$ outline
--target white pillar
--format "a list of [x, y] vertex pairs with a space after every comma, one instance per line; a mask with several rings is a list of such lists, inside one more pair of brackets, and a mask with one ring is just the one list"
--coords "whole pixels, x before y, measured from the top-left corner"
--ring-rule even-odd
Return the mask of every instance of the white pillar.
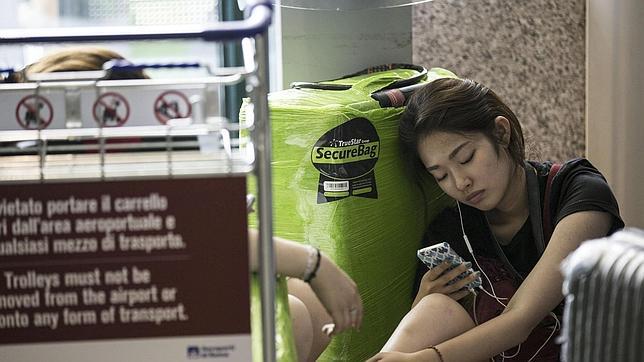
[[591, 161], [603, 171], [614, 191], [619, 202], [622, 215], [627, 225], [644, 228], [644, 20], [644, 0], [587, 0], [587, 105], [586, 109], [587, 127], [586, 154]]
[[282, 88], [288, 88], [293, 81], [315, 81], [331, 79], [358, 71], [370, 66], [391, 63], [412, 63], [411, 23], [412, 6], [403, 7], [360, 10], [332, 11], [326, 10], [302, 10], [282, 7], [280, 17], [282, 72]]

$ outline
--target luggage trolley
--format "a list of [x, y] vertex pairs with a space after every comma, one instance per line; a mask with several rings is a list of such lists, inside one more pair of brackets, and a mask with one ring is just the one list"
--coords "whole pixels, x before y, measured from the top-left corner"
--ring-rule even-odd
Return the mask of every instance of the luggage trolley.
[[[113, 64], [111, 69], [90, 74], [83, 72], [35, 75], [29, 82], [18, 84], [0, 84], [0, 94], [17, 97], [15, 116], [23, 130], [0, 127], [0, 187], [4, 188], [3, 215], [19, 216], [24, 208], [40, 207], [44, 219], [45, 211], [27, 195], [19, 202], [15, 187], [47, 185], [56, 193], [55, 181], [73, 181], [82, 188], [80, 180], [107, 185], [106, 181], [129, 180], [181, 179], [191, 175], [210, 174], [232, 176], [254, 172], [257, 179], [257, 207], [260, 237], [259, 250], [259, 269], [262, 321], [262, 354], [265, 361], [275, 361], [275, 271], [272, 241], [272, 212], [270, 156], [271, 145], [267, 95], [268, 91], [268, 57], [267, 34], [272, 16], [272, 7], [269, 0], [259, 0], [248, 4], [243, 21], [220, 22], [210, 26], [136, 27], [119, 27], [18, 30], [1, 30], [0, 44], [59, 43], [185, 39], [197, 39], [216, 42], [241, 39], [244, 66], [210, 69], [207, 76], [183, 81], [158, 79], [124, 80], [102, 80], [106, 72], [129, 68], [164, 67], [180, 68], [201, 66], [197, 64]], [[167, 104], [162, 102], [156, 115], [160, 124], [117, 127], [124, 117], [122, 104], [114, 90], [137, 92], [162, 89], [171, 86], [186, 87], [199, 94], [186, 100], [192, 112], [180, 112], [175, 103], [173, 112], [168, 113]], [[208, 98], [218, 96], [218, 86], [246, 82], [251, 104], [246, 110], [246, 120], [238, 125], [216, 114], [218, 103]], [[113, 96], [110, 100], [97, 101], [92, 109], [96, 124], [86, 122], [87, 115], [82, 114], [81, 98], [84, 93], [91, 92], [98, 98]], [[43, 95], [50, 94], [65, 103], [64, 124], [47, 128], [54, 118], [52, 106]], [[124, 201], [123, 208], [151, 207], [163, 204], [163, 198], [152, 192], [146, 200]], [[25, 235], [29, 234], [28, 220], [14, 221], [10, 226], [0, 224], [0, 235], [6, 236], [11, 227], [25, 224]], [[24, 237], [21, 249], [31, 248], [35, 255], [39, 244]], [[73, 248], [83, 240], [59, 244], [59, 248]], [[91, 213], [87, 208], [100, 208], [100, 196], [97, 204], [78, 206]], [[166, 243], [180, 248], [181, 242], [168, 237]], [[61, 207], [70, 213], [71, 204], [79, 200], [70, 201]], [[107, 276], [102, 274], [97, 280], [104, 281]], [[57, 306], [64, 306], [64, 295], [60, 302]], [[84, 280], [92, 280], [89, 272]], [[11, 323], [21, 322], [17, 316]], [[24, 281], [33, 278], [26, 274]], [[84, 315], [76, 315], [80, 322]], [[49, 212], [56, 213], [55, 205]]]

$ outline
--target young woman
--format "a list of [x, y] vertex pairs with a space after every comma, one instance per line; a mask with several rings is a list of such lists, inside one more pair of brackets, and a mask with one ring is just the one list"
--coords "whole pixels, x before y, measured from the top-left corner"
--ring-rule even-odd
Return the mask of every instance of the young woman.
[[524, 161], [524, 141], [520, 125], [514, 113], [488, 88], [471, 80], [439, 79], [423, 87], [412, 96], [400, 123], [400, 136], [412, 163], [432, 175], [442, 190], [456, 201], [456, 206], [441, 213], [428, 229], [427, 245], [445, 241], [480, 273], [483, 289], [474, 294], [462, 288], [480, 275], [473, 274], [452, 284], [447, 283], [466, 270], [466, 263], [446, 273], [447, 264], [429, 270], [425, 267], [411, 311], [403, 319], [383, 348], [371, 361], [485, 361], [490, 359], [524, 361], [559, 361], [559, 348], [555, 341], [561, 313], [563, 279], [559, 267], [562, 260], [585, 240], [606, 236], [623, 226], [616, 201], [604, 178], [587, 160], [577, 159], [566, 162], [547, 185], [552, 163]]

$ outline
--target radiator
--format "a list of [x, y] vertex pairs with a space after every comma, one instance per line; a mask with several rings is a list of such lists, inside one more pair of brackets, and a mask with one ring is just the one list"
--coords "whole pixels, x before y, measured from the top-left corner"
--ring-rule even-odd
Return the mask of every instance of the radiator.
[[562, 360], [567, 362], [612, 361], [626, 362], [633, 361], [644, 361], [644, 231], [636, 229], [626, 229], [616, 233], [609, 237], [585, 242], [562, 263], [564, 278], [563, 291], [566, 301], [562, 334], [559, 340], [563, 343], [562, 350]]

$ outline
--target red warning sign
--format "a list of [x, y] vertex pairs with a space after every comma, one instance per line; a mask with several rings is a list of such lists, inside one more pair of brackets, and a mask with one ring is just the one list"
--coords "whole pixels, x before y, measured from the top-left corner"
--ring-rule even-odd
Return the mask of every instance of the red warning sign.
[[154, 112], [157, 119], [161, 124], [166, 124], [171, 119], [182, 118], [186, 118], [191, 116], [192, 107], [187, 96], [181, 92], [173, 90], [167, 91], [160, 94], [155, 101], [154, 106]]
[[98, 97], [93, 106], [93, 115], [97, 123], [105, 127], [116, 127], [124, 125], [130, 116], [130, 106], [126, 99], [120, 94], [113, 92], [107, 92]]
[[30, 130], [39, 129], [45, 129], [51, 122], [53, 118], [53, 108], [50, 102], [46, 98], [39, 95], [29, 95], [22, 98], [17, 105], [15, 114], [18, 123], [22, 128]]

